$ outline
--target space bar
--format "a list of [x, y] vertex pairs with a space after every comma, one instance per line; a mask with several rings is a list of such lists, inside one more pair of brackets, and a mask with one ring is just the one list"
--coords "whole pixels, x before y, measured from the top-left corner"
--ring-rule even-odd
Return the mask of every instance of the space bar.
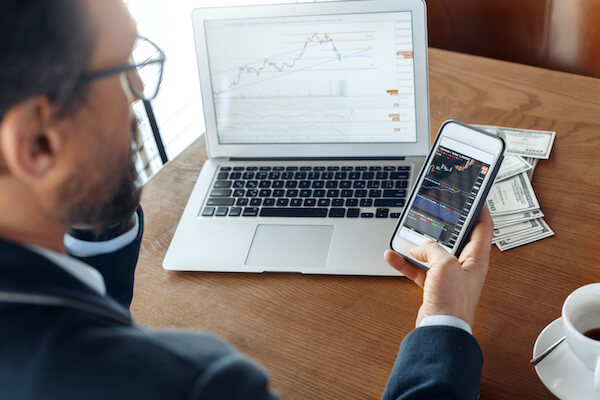
[[298, 208], [291, 207], [287, 208], [262, 208], [260, 212], [260, 217], [326, 217], [328, 209], [326, 208]]

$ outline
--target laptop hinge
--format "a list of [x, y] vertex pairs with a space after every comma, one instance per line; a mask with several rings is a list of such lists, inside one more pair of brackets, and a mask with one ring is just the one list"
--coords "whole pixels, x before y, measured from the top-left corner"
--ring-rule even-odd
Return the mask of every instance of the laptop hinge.
[[402, 161], [406, 160], [406, 157], [391, 157], [386, 157], [269, 157], [261, 158], [255, 157], [251, 158], [241, 157], [234, 157], [228, 159], [231, 161], [275, 161], [360, 161], [383, 160], [395, 160]]

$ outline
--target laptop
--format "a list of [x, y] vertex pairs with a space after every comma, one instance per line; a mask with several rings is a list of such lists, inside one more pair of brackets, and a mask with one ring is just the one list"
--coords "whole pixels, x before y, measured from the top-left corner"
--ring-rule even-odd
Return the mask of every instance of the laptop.
[[411, 187], [422, 166], [430, 144], [427, 67], [426, 9], [423, 0], [355, 0], [195, 9], [192, 16], [206, 128], [207, 157], [162, 265], [168, 270], [239, 272], [285, 272], [309, 274], [400, 275], [382, 259]]

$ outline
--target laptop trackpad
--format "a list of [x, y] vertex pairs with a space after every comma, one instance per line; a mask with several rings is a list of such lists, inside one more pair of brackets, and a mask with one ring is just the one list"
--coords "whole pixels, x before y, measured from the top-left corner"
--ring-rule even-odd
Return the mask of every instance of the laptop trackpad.
[[310, 225], [258, 225], [246, 260], [245, 264], [260, 267], [271, 267], [298, 268], [298, 272], [304, 268], [325, 267], [334, 230], [334, 226]]

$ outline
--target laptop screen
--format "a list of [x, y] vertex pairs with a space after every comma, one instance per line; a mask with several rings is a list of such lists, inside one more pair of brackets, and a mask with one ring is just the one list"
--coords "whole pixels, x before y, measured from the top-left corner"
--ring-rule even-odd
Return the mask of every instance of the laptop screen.
[[413, 143], [417, 141], [413, 47], [413, 31], [411, 11], [329, 15], [224, 19], [204, 21], [204, 26], [218, 138], [220, 144], [365, 143]]

